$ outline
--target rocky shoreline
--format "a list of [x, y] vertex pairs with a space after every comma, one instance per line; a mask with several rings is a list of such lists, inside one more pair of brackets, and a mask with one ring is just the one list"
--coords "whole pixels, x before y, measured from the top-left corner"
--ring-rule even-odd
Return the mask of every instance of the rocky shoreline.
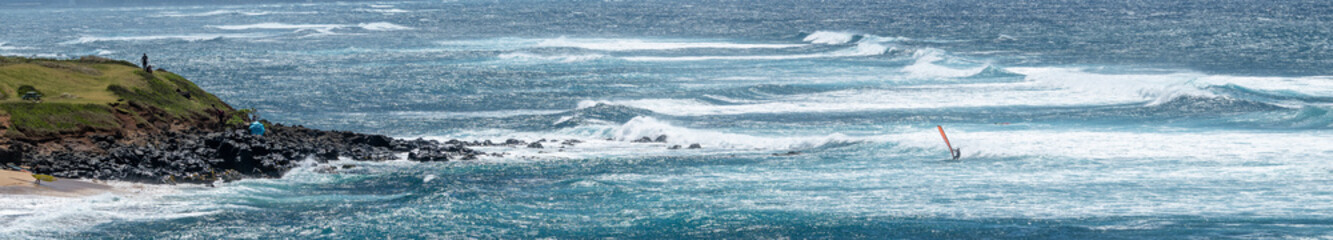
[[147, 136], [129, 137], [114, 135], [92, 135], [80, 140], [65, 141], [57, 145], [58, 150], [38, 151], [39, 143], [20, 140], [7, 140], [7, 148], [0, 149], [0, 154], [11, 163], [27, 167], [34, 172], [65, 178], [77, 178], [126, 181], [148, 183], [209, 183], [220, 180], [228, 181], [246, 178], [277, 178], [306, 159], [325, 162], [343, 157], [359, 161], [377, 161], [396, 160], [405, 152], [408, 160], [425, 162], [459, 160], [470, 160], [485, 154], [467, 147], [478, 145], [530, 145], [517, 140], [510, 140], [515, 144], [497, 144], [488, 142], [467, 142], [454, 140], [443, 143], [432, 140], [405, 140], [379, 135], [311, 129], [299, 126], [286, 126], [274, 124], [265, 136], [252, 135], [240, 129], [217, 131], [169, 131]]

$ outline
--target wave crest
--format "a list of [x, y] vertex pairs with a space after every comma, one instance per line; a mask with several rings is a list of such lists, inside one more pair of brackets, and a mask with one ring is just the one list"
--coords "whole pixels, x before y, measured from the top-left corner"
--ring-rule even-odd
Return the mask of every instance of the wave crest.
[[713, 48], [718, 49], [761, 49], [766, 48], [771, 49], [800, 47], [804, 44], [772, 44], [750, 43], [714, 42], [671, 40], [618, 39], [586, 38], [569, 38], [561, 37], [552, 39], [543, 39], [536, 42], [535, 47], [566, 47], [605, 51], [625, 51], [658, 50], [701, 49]]
[[516, 52], [512, 53], [507, 53], [496, 56], [501, 59], [521, 61], [559, 62], [566, 63], [589, 61], [604, 58], [606, 55], [596, 54], [571, 54], [549, 55], [542, 55], [524, 52]]
[[815, 44], [845, 44], [850, 42], [856, 38], [857, 34], [849, 32], [820, 31], [817, 31], [806, 36], [803, 41]]
[[824, 136], [761, 136], [696, 129], [676, 126], [652, 117], [642, 116], [636, 117], [621, 125], [615, 127], [610, 131], [612, 139], [620, 141], [631, 141], [645, 137], [654, 138], [661, 136], [667, 136], [666, 143], [675, 145], [700, 144], [708, 148], [749, 149], [805, 149], [814, 148], [830, 144], [839, 144], [849, 142], [862, 142], [870, 139], [851, 137], [837, 133]]
[[372, 23], [364, 23], [358, 24], [358, 27], [362, 28], [366, 30], [377, 31], [386, 31], [407, 30], [411, 30], [415, 28], [413, 28], [395, 24], [386, 22], [376, 22]]
[[82, 44], [107, 41], [143, 41], [166, 40], [197, 41], [218, 40], [228, 38], [258, 38], [268, 36], [260, 34], [194, 34], [192, 35], [160, 35], [138, 36], [97, 37], [93, 36], [86, 36], [73, 40], [64, 42], [63, 44]]
[[259, 16], [279, 14], [316, 14], [319, 12], [281, 12], [259, 11], [224, 10], [216, 10], [212, 11], [193, 13], [166, 12], [153, 16], [156, 17], [202, 17], [222, 15], [231, 15], [254, 16]]
[[225, 30], [250, 30], [254, 29], [263, 30], [286, 29], [309, 30], [314, 30], [322, 32], [329, 32], [335, 29], [356, 27], [372, 31], [412, 30], [413, 28], [386, 22], [360, 23], [355, 25], [339, 24], [290, 24], [284, 23], [271, 22], [267, 23], [248, 24], [238, 25], [219, 25], [210, 27]]

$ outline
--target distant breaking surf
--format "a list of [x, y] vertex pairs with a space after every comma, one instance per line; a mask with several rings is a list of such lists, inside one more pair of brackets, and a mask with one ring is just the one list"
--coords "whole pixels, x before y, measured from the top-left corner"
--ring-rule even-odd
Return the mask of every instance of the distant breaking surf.
[[562, 38], [547, 39], [541, 40], [535, 45], [539, 47], [567, 47], [580, 48], [592, 50], [611, 51], [659, 50], [689, 49], [706, 48], [729, 49], [741, 49], [764, 48], [769, 49], [801, 47], [805, 44], [764, 44], [742, 43], [718, 42], [697, 42], [662, 40], [622, 39], [581, 38]]
[[284, 29], [309, 29], [321, 31], [330, 31], [335, 29], [356, 27], [372, 31], [382, 31], [411, 30], [413, 28], [386, 22], [363, 23], [354, 25], [344, 24], [298, 24], [276, 23], [271, 22], [269, 23], [263, 23], [239, 25], [218, 25], [209, 27], [226, 30], [242, 30], [259, 29], [263, 30]]
[[64, 42], [61, 44], [82, 44], [107, 41], [141, 41], [164, 40], [200, 41], [228, 38], [258, 38], [268, 36], [259, 34], [192, 34], [188, 35], [160, 35], [138, 36], [117, 36], [107, 37], [85, 36], [78, 39]]
[[441, 41], [441, 45], [465, 46], [469, 49], [506, 50], [529, 48], [576, 48], [599, 51], [650, 51], [696, 49], [775, 49], [804, 47], [808, 44], [741, 43], [713, 41], [704, 41], [673, 39], [647, 39], [625, 38], [572, 38], [561, 37], [557, 38], [540, 38], [536, 39], [522, 38], [502, 38], [478, 40]]
[[259, 16], [277, 14], [316, 14], [319, 12], [280, 12], [258, 11], [223, 10], [215, 10], [215, 11], [192, 13], [166, 12], [153, 16], [156, 17], [201, 17], [225, 15]]

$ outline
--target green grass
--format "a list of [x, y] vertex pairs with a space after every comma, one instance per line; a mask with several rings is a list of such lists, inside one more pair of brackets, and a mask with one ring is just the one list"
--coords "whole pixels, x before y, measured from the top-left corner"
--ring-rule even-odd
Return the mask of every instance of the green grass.
[[[156, 71], [152, 74], [148, 74], [132, 63], [96, 57], [86, 57], [68, 60], [36, 59], [0, 56], [0, 91], [9, 96], [0, 98], [0, 114], [10, 114], [12, 126], [29, 136], [78, 129], [82, 127], [103, 128], [112, 128], [120, 125], [111, 106], [133, 102], [143, 105], [162, 109], [168, 119], [186, 119], [211, 116], [210, 110], [215, 106], [229, 112], [233, 111], [224, 102], [179, 75], [165, 71]], [[21, 86], [30, 86], [43, 93], [41, 103], [24, 102], [19, 95], [10, 95]], [[135, 121], [144, 122], [143, 118], [132, 116]], [[181, 92], [188, 93], [189, 97], [184, 96]], [[119, 108], [123, 111], [130, 111], [125, 108]]]
[[[173, 73], [161, 71], [157, 71], [153, 75], [144, 77], [144, 82], [147, 87], [141, 88], [133, 88], [115, 84], [107, 86], [107, 91], [128, 101], [135, 101], [158, 107], [177, 117], [187, 117], [193, 114], [202, 113], [208, 117], [206, 111], [216, 106], [221, 107], [225, 106], [221, 100], [199, 88], [191, 82]], [[188, 93], [189, 99], [181, 93]]]
[[44, 135], [57, 133], [63, 131], [69, 131], [78, 130], [83, 127], [89, 127], [97, 129], [110, 129], [118, 127], [118, 122], [108, 106], [95, 104], [42, 103], [20, 102], [18, 103], [0, 103], [0, 109], [12, 114], [10, 120], [15, 128], [27, 135]]

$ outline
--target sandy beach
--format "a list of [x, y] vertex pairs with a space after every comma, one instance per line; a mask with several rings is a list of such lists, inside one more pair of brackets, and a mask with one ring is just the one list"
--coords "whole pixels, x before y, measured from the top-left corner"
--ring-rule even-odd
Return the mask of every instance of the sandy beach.
[[35, 183], [35, 179], [29, 174], [24, 172], [5, 170], [0, 170], [0, 194], [12, 194], [52, 196], [71, 197], [92, 195], [113, 190], [108, 185], [73, 179], [58, 179], [53, 182], [45, 182]]

